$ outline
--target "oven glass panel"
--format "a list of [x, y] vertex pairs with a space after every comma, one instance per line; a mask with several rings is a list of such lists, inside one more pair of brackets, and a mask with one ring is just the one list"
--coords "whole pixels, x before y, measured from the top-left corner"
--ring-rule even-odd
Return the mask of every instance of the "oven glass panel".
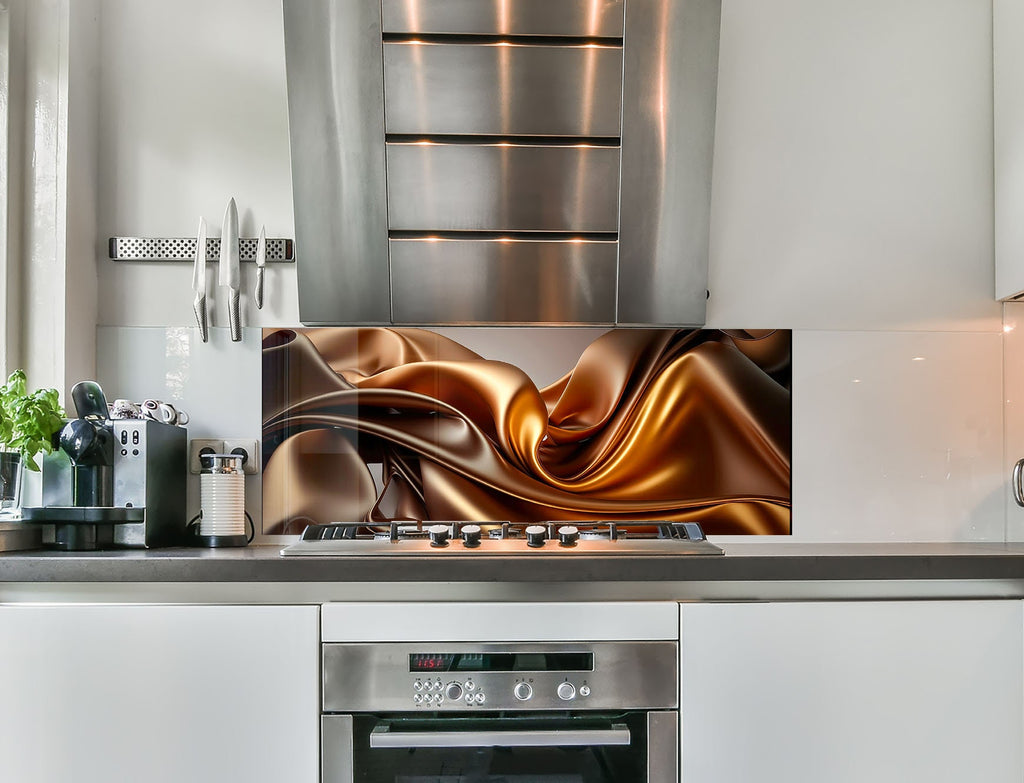
[[536, 672], [547, 671], [594, 671], [594, 653], [577, 652], [545, 653], [521, 652], [517, 653], [474, 653], [414, 653], [409, 656], [410, 672], [499, 672], [522, 671]]
[[[359, 783], [643, 783], [646, 779], [646, 715], [641, 712], [614, 715], [558, 718], [531, 716], [511, 718], [493, 717], [473, 719], [443, 718], [425, 720], [422, 716], [405, 719], [392, 716], [356, 716], [354, 722], [354, 782]], [[624, 724], [629, 728], [630, 743], [625, 745], [514, 747], [462, 747], [370, 748], [370, 733], [383, 722], [388, 725], [391, 733], [411, 732], [452, 731], [489, 735], [503, 731], [570, 732]]]

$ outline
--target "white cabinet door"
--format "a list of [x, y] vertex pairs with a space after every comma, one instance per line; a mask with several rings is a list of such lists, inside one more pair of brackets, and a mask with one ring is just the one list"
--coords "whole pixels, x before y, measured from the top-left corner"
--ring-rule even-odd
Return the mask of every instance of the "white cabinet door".
[[1022, 779], [1022, 668], [1024, 664], [1024, 620], [1020, 601], [922, 601], [691, 605], [681, 606], [681, 710], [683, 783], [965, 783], [1019, 783]]
[[282, 783], [315, 783], [318, 779], [319, 748], [318, 649], [318, 607], [285, 606], [64, 606], [0, 606], [0, 779], [20, 783]]
[[997, 299], [1007, 299], [1024, 292], [1024, 222], [1020, 219], [1024, 210], [1024, 0], [993, 0], [994, 189], [995, 273], [995, 294]]

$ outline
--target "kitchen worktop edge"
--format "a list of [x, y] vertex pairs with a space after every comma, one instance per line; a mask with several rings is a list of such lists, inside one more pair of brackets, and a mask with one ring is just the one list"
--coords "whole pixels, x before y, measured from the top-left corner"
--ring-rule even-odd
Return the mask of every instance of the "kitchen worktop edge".
[[280, 544], [231, 549], [173, 549], [72, 552], [37, 550], [0, 554], [0, 582], [173, 582], [364, 582], [498, 582], [521, 583], [609, 582], [717, 582], [911, 580], [1024, 580], [1024, 543], [916, 543], [894, 544], [866, 543], [769, 543], [722, 543], [725, 556], [632, 557], [613, 556], [533, 557], [529, 556], [467, 557], [280, 557]]

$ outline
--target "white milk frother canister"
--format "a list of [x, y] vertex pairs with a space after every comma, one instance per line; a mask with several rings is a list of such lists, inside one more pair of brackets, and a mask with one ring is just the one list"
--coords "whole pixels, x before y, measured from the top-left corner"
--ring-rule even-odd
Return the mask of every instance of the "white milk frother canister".
[[201, 513], [198, 538], [201, 544], [212, 547], [247, 546], [243, 459], [240, 454], [201, 454], [200, 489]]

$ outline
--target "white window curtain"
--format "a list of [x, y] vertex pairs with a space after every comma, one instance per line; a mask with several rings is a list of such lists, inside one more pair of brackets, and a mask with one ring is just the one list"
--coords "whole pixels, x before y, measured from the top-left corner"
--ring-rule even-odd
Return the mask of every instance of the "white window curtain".
[[10, 48], [10, 21], [11, 13], [7, 0], [0, 0], [0, 378], [7, 378], [10, 363], [8, 333], [16, 330], [16, 325], [12, 325], [8, 303], [11, 298], [8, 272], [10, 267], [10, 245], [8, 240], [10, 215], [9, 207], [11, 190], [10, 179], [9, 139], [10, 131], [10, 69], [11, 65]]
[[0, 226], [0, 373], [3, 379], [16, 367], [25, 369], [32, 387], [56, 387], [64, 397], [75, 381], [95, 376], [96, 276], [97, 251], [95, 205], [95, 173], [98, 145], [96, 65], [98, 61], [99, 0], [0, 0]]

